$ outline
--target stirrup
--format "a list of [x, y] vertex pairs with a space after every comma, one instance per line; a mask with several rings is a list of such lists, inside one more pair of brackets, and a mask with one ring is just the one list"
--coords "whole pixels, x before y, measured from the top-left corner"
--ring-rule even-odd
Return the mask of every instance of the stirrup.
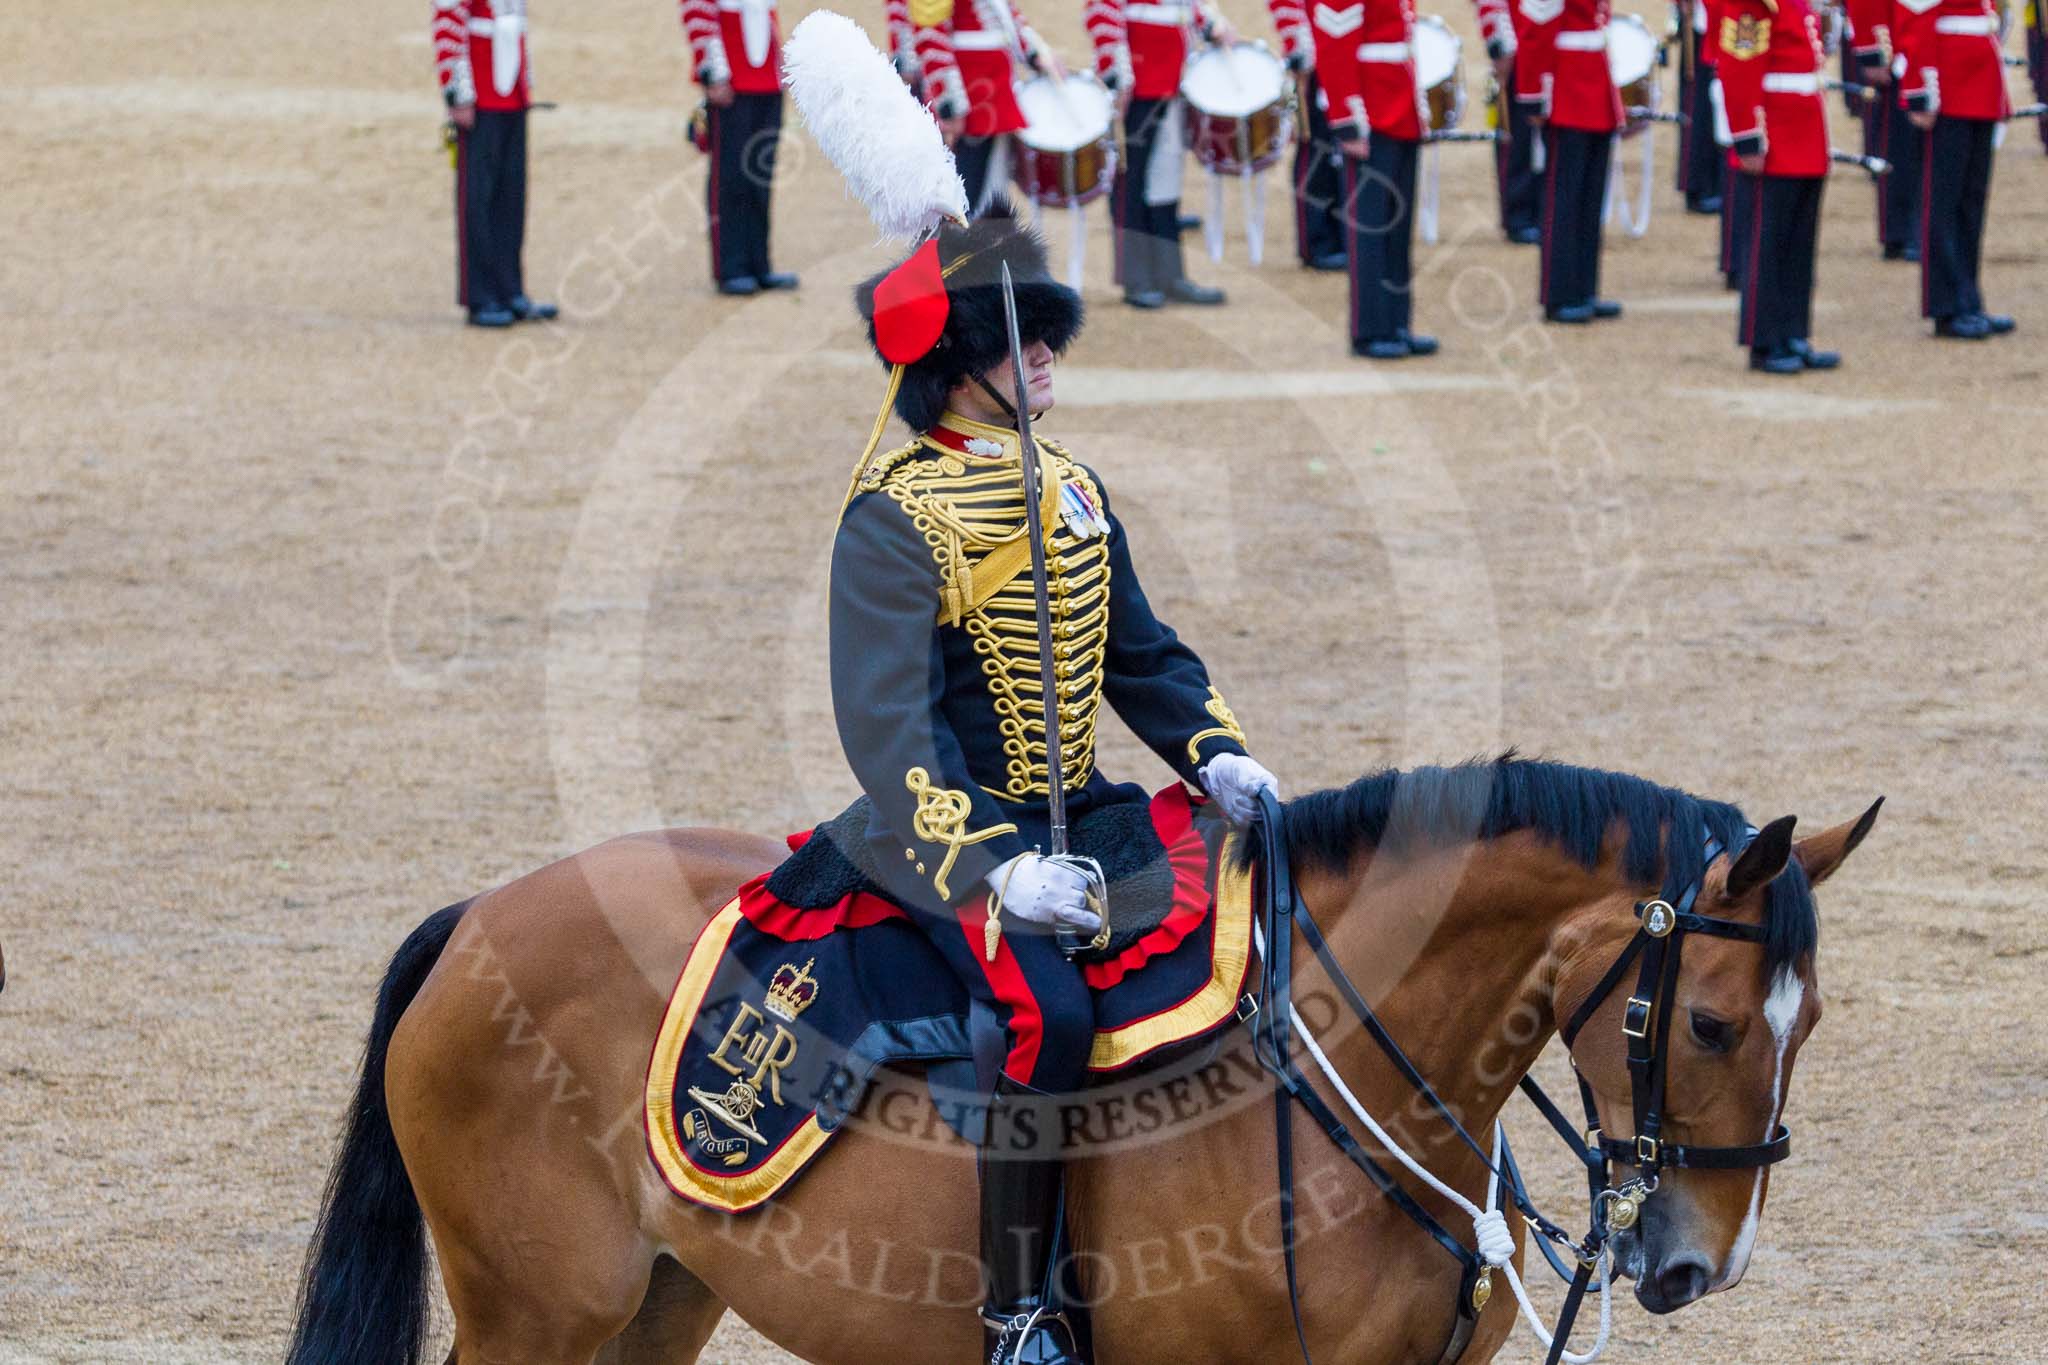
[[1056, 1328], [1059, 1334], [1052, 1345], [1061, 1357], [1079, 1360], [1072, 1328], [1064, 1312], [1043, 1303], [1028, 1311], [1006, 1316], [992, 1314], [985, 1306], [980, 1312], [981, 1323], [995, 1338], [995, 1345], [990, 1349], [987, 1365], [1014, 1365], [1036, 1333], [1043, 1331], [1050, 1335]]

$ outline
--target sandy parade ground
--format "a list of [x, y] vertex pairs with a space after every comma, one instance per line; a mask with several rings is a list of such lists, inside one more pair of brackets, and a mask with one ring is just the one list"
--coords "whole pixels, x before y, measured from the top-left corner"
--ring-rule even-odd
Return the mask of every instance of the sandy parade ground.
[[[777, 265], [804, 273], [798, 294], [723, 300], [710, 291], [685, 50], [672, 8], [649, 0], [535, 6], [536, 113], [528, 279], [565, 317], [500, 335], [464, 329], [452, 304], [450, 203], [422, 0], [319, 11], [234, 0], [133, 0], [124, 6], [17, 6], [0, 49], [0, 452], [1, 753], [0, 1361], [274, 1361], [377, 981], [393, 948], [428, 911], [622, 830], [705, 823], [779, 835], [834, 813], [854, 791], [832, 730], [823, 651], [828, 531], [883, 383], [847, 299], [883, 250], [792, 117], [777, 194]], [[1978, 346], [1929, 340], [1914, 267], [1879, 261], [1863, 173], [1834, 176], [1823, 222], [1816, 340], [1844, 351], [1843, 370], [1785, 382], [1747, 374], [1712, 256], [1715, 222], [1681, 213], [1659, 129], [1655, 220], [1641, 240], [1610, 230], [1605, 287], [1629, 315], [1591, 330], [1537, 323], [1534, 251], [1501, 240], [1485, 151], [1445, 148], [1441, 242], [1418, 247], [1417, 326], [1444, 339], [1438, 358], [1373, 369], [1344, 352], [1342, 279], [1295, 268], [1284, 177], [1272, 179], [1265, 264], [1249, 266], [1234, 186], [1226, 262], [1194, 268], [1232, 293], [1227, 309], [1139, 314], [1116, 302], [1103, 205], [1092, 210], [1088, 326], [1045, 427], [1111, 480], [1156, 605], [1204, 654], [1263, 758], [1298, 793], [1384, 766], [1521, 750], [1635, 772], [1819, 827], [1889, 797], [1877, 833], [1821, 898], [1826, 1019], [1804, 1051], [1790, 1105], [1797, 1155], [1775, 1175], [1756, 1259], [1739, 1290], [1663, 1320], [1622, 1304], [1610, 1361], [2048, 1361], [2032, 1302], [2048, 1227], [2031, 1151], [2048, 1115], [2039, 987], [2048, 957], [2042, 515], [2048, 510], [2048, 157], [2018, 126], [1996, 166], [1984, 286], [2021, 334]], [[789, 1360], [728, 1318], [707, 1361]], [[1112, 726], [1104, 766], [1160, 785], [1167, 771]], [[1031, 16], [1078, 61], [1079, 10]], [[1543, 1159], [1543, 1187], [1568, 1200], [1570, 1172]], [[1268, 35], [1266, 16], [1234, 0], [1239, 27]]]

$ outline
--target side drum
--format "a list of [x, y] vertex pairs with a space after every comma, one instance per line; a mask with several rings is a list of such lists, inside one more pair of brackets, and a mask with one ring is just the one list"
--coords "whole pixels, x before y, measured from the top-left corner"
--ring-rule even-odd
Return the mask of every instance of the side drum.
[[1036, 204], [1052, 207], [1084, 206], [1107, 193], [1113, 181], [1116, 154], [1112, 131], [1114, 104], [1108, 90], [1090, 75], [1073, 73], [1061, 81], [1041, 75], [1017, 85], [1016, 96], [1027, 126], [1015, 134], [1014, 178], [1021, 192]]
[[1189, 146], [1200, 165], [1219, 175], [1231, 176], [1264, 171], [1281, 160], [1289, 142], [1288, 85], [1284, 64], [1260, 44], [1240, 44], [1229, 47], [1212, 47], [1192, 57], [1186, 64], [1180, 92], [1187, 105], [1186, 127]]

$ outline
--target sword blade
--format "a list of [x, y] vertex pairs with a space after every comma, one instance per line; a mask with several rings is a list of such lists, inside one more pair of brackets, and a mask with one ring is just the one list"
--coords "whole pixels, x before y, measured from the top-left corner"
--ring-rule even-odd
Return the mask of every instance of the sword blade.
[[1050, 851], [1055, 857], [1069, 852], [1059, 715], [1059, 688], [1050, 605], [1045, 528], [1040, 503], [1044, 478], [1030, 423], [1027, 371], [1024, 362], [1013, 280], [1006, 261], [1000, 273], [1014, 384], [1016, 425], [1020, 440], [1025, 513], [1036, 614], [1049, 793], [1048, 804]]

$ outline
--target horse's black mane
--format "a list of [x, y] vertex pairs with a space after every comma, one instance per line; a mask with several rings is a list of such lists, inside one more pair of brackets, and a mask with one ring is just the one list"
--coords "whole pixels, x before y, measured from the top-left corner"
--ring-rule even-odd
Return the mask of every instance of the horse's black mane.
[[[1380, 846], [1415, 840], [1489, 839], [1522, 829], [1536, 832], [1590, 869], [1597, 865], [1603, 840], [1617, 821], [1628, 831], [1622, 870], [1634, 882], [1659, 884], [1662, 896], [1674, 902], [1701, 877], [1708, 833], [1730, 849], [1745, 844], [1750, 825], [1738, 808], [1622, 773], [1521, 758], [1513, 750], [1494, 760], [1371, 773], [1343, 788], [1313, 793], [1284, 804], [1287, 852], [1295, 866], [1343, 867], [1361, 845]], [[1813, 952], [1819, 932], [1811, 886], [1796, 859], [1766, 889], [1764, 908], [1766, 967], [1774, 972]], [[1239, 844], [1246, 862], [1257, 861], [1259, 840]]]

